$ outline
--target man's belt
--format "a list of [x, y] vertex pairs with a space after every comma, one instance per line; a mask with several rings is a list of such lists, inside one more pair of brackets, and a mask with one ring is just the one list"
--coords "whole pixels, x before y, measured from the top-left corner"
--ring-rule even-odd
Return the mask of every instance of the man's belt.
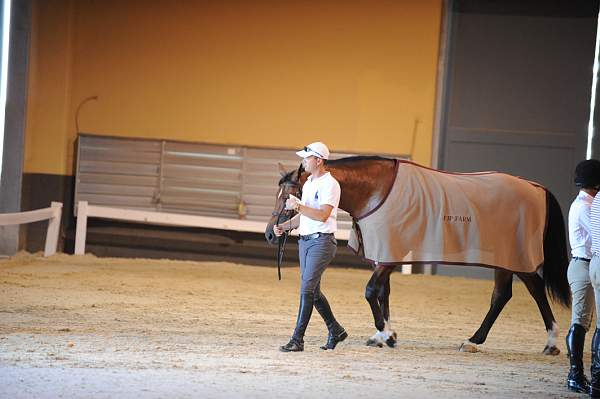
[[572, 257], [572, 259], [577, 260], [579, 260], [584, 261], [589, 263], [591, 260], [587, 258], [581, 257]]
[[332, 233], [326, 233], [319, 232], [315, 233], [307, 235], [301, 235], [299, 236], [301, 240], [306, 241], [310, 240], [315, 239], [322, 236], [331, 236], [334, 234]]

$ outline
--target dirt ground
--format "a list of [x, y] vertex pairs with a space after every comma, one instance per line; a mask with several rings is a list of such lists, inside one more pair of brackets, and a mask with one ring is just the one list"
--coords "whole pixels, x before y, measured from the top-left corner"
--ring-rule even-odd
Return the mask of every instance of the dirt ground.
[[[367, 348], [364, 341], [375, 332], [370, 310], [362, 294], [370, 273], [365, 270], [329, 268], [321, 285], [339, 319], [351, 336], [334, 351], [321, 351], [318, 346], [325, 342], [326, 330], [317, 312], [313, 314], [303, 353], [280, 353], [277, 346], [286, 343], [294, 327], [298, 303], [299, 269], [284, 268], [282, 281], [278, 282], [275, 268], [231, 264], [137, 259], [115, 259], [61, 255], [45, 258], [35, 255], [23, 254], [0, 262], [0, 398], [319, 398], [424, 398], [431, 397], [476, 398], [491, 397], [516, 398], [581, 397], [568, 392], [564, 386], [568, 366], [564, 340], [570, 311], [553, 305], [561, 329], [559, 343], [562, 354], [554, 357], [541, 354], [547, 338], [539, 312], [521, 282], [514, 282], [514, 295], [478, 353], [458, 353], [459, 344], [477, 329], [488, 307], [493, 282], [434, 276], [393, 274], [391, 303], [392, 324], [400, 340], [396, 348]], [[589, 336], [584, 364], [589, 371]]]

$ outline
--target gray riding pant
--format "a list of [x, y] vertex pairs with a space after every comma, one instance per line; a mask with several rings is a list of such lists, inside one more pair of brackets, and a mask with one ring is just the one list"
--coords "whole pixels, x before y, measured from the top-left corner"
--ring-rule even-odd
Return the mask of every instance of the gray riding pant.
[[320, 296], [320, 283], [322, 275], [329, 264], [335, 255], [337, 247], [337, 242], [333, 235], [325, 235], [309, 240], [299, 240], [299, 250], [301, 281], [301, 294], [313, 294], [315, 297]]
[[584, 260], [576, 259], [572, 259], [568, 267], [567, 276], [572, 295], [572, 315], [571, 324], [579, 324], [588, 331], [592, 320], [594, 303], [594, 289], [592, 285], [590, 264]]

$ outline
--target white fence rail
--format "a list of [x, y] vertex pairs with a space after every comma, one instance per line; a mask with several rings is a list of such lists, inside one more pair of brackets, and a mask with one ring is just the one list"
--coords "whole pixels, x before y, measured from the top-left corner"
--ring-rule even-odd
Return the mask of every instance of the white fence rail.
[[56, 253], [58, 242], [63, 204], [59, 202], [51, 202], [51, 207], [32, 211], [13, 213], [0, 214], [0, 226], [24, 224], [36, 222], [45, 220], [49, 220], [45, 244], [44, 256], [50, 256]]
[[[194, 215], [137, 210], [101, 206], [89, 205], [87, 201], [79, 201], [77, 208], [77, 217], [75, 251], [75, 255], [83, 255], [85, 252], [85, 247], [87, 231], [87, 219], [91, 217], [158, 225], [163, 225], [185, 227], [198, 227], [214, 229], [232, 230], [250, 232], [263, 233], [266, 228], [266, 222]], [[335, 235], [337, 239], [348, 240], [349, 236], [349, 230], [338, 230]]]

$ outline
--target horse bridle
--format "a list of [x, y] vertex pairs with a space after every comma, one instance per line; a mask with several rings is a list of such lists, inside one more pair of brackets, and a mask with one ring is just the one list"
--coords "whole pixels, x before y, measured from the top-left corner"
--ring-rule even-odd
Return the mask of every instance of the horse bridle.
[[[285, 215], [289, 216], [289, 228], [287, 232], [284, 230], [282, 235], [278, 239], [277, 266], [278, 275], [278, 279], [281, 280], [281, 266], [283, 259], [285, 249], [285, 245], [288, 237], [291, 231], [291, 221], [294, 215], [295, 211], [293, 210], [285, 210], [285, 203], [289, 197], [289, 192], [283, 200], [283, 205], [281, 211], [278, 212], [274, 211], [271, 216], [277, 216], [276, 225], [279, 225], [282, 216]], [[302, 191], [299, 182], [285, 182], [284, 185], [289, 185], [298, 188], [297, 194], [301, 199]]]

